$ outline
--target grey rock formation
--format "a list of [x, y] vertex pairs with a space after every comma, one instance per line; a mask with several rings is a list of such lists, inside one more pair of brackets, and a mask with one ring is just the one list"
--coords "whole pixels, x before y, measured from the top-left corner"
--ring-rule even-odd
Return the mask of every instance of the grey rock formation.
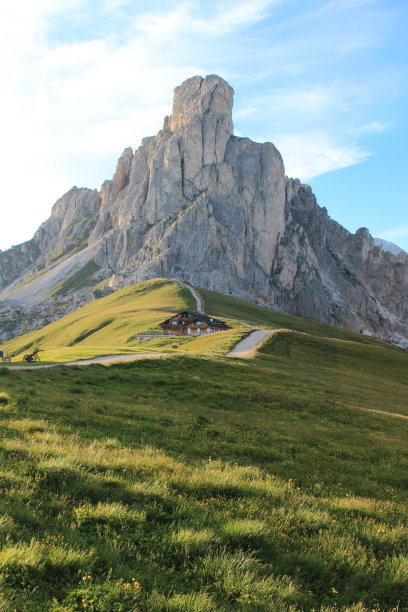
[[310, 187], [285, 176], [283, 160], [272, 143], [259, 144], [233, 135], [232, 114], [233, 90], [222, 78], [213, 76], [190, 78], [175, 90], [172, 116], [165, 118], [163, 128], [155, 137], [145, 138], [137, 151], [127, 148], [120, 157], [113, 180], [104, 182], [100, 192], [73, 188], [55, 204], [50, 219], [41, 226], [31, 241], [0, 254], [0, 296], [31, 304], [46, 300], [63, 277], [79, 279], [79, 271], [91, 260], [94, 267], [83, 279], [81, 291], [91, 299], [91, 287], [106, 278], [114, 288], [157, 276], [186, 279], [193, 284], [240, 297], [287, 312], [391, 339], [402, 344], [408, 336], [408, 256], [402, 252], [396, 256], [377, 245], [365, 228], [353, 235], [329, 218], [326, 210], [318, 206]]
[[50, 218], [41, 225], [31, 240], [0, 253], [0, 289], [6, 287], [10, 290], [12, 286], [20, 284], [22, 280], [28, 280], [33, 276], [51, 268], [58, 262], [69, 257], [87, 247], [90, 233], [96, 223], [99, 212], [101, 197], [97, 190], [81, 189], [74, 187], [55, 203], [52, 209]]

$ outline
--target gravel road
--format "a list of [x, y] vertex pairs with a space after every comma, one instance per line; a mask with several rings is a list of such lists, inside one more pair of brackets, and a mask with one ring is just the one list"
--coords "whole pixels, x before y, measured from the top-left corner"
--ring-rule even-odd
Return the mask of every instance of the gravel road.
[[48, 368], [60, 366], [73, 366], [78, 365], [80, 366], [94, 364], [108, 364], [122, 362], [128, 362], [143, 359], [148, 359], [161, 357], [166, 355], [166, 353], [140, 353], [136, 354], [131, 354], [117, 355], [103, 356], [90, 359], [68, 362], [64, 362], [52, 364], [20, 365], [16, 365], [2, 366], [12, 370], [26, 370], [31, 369], [33, 370], [43, 368]]
[[177, 283], [190, 291], [192, 295], [196, 302], [196, 312], [203, 314], [205, 314], [202, 299], [200, 295], [196, 289], [184, 282], [179, 280], [176, 280]]
[[241, 357], [247, 356], [249, 352], [258, 346], [271, 332], [271, 330], [255, 330], [245, 338], [238, 343], [226, 356]]

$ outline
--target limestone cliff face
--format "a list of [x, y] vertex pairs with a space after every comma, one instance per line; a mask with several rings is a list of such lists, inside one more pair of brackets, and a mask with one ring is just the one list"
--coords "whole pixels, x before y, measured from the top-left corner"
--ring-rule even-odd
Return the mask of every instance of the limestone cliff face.
[[0, 253], [0, 290], [13, 284], [17, 284], [24, 278], [28, 279], [37, 273], [41, 272], [59, 260], [66, 258], [88, 246], [89, 234], [96, 223], [100, 205], [101, 197], [98, 192], [87, 189], [79, 189], [75, 187], [70, 190], [55, 203], [52, 209], [50, 218], [41, 225], [31, 240]]
[[[43, 224], [30, 242], [0, 254], [0, 288], [18, 282], [28, 269], [28, 276], [43, 267], [43, 285], [47, 289], [47, 278], [56, 278], [57, 272], [68, 273], [92, 258], [98, 270], [98, 279], [107, 278], [116, 287], [156, 276], [180, 277], [200, 286], [252, 300], [287, 312], [320, 320], [331, 324], [382, 335], [408, 338], [408, 257], [402, 252], [397, 257], [375, 245], [367, 230], [361, 229], [354, 236], [329, 218], [325, 209], [319, 207], [309, 187], [286, 177], [281, 156], [271, 143], [260, 144], [233, 135], [232, 114], [233, 90], [222, 78], [212, 75], [190, 78], [175, 90], [172, 116], [165, 118], [163, 128], [155, 137], [145, 138], [136, 153], [129, 147], [120, 157], [113, 180], [104, 182], [100, 192], [73, 188], [55, 204], [50, 219]], [[17, 285], [12, 299], [27, 299], [27, 290], [20, 292]], [[41, 290], [33, 292], [40, 300]]]
[[285, 177], [282, 158], [271, 143], [260, 144], [233, 136], [232, 115], [233, 89], [219, 77], [193, 77], [176, 89], [172, 117], [165, 118], [163, 130], [155, 137], [145, 139], [133, 156], [127, 148], [120, 159], [113, 181], [104, 184], [99, 219], [90, 237], [90, 244], [101, 242], [96, 262], [135, 280], [159, 274], [186, 276], [198, 284], [233, 292], [238, 289], [254, 296], [263, 280], [259, 270], [270, 276], [280, 234], [285, 230]]
[[275, 271], [275, 285], [283, 291], [283, 302], [288, 304], [288, 299], [294, 301], [293, 313], [318, 319], [328, 323], [353, 329], [379, 333], [380, 337], [394, 336], [398, 344], [398, 335], [406, 338], [408, 334], [408, 258], [402, 251], [397, 257], [375, 245], [367, 229], [361, 228], [353, 235], [328, 217], [326, 209], [319, 207], [309, 187], [292, 180], [287, 181], [287, 220], [285, 234], [279, 248]]

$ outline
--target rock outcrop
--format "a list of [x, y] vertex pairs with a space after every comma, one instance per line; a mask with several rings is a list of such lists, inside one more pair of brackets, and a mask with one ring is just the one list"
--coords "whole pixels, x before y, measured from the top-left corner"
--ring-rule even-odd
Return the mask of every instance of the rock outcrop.
[[[181, 278], [197, 285], [257, 302], [280, 310], [402, 342], [408, 335], [408, 256], [402, 252], [395, 256], [375, 243], [364, 227], [353, 235], [329, 218], [326, 210], [318, 206], [310, 187], [286, 177], [281, 156], [272, 143], [259, 144], [233, 135], [232, 114], [233, 90], [222, 78], [212, 75], [190, 78], [175, 90], [172, 116], [165, 118], [163, 128], [155, 137], [145, 138], [136, 152], [127, 147], [120, 158], [113, 179], [104, 183], [100, 192], [73, 188], [55, 204], [50, 219], [41, 226], [31, 241], [0, 254], [0, 284], [4, 296], [30, 303], [27, 282], [37, 302], [45, 299], [59, 274], [72, 275], [88, 261], [93, 260], [97, 272], [86, 281], [89, 287], [106, 278], [115, 287], [158, 276]], [[29, 279], [40, 272], [42, 286], [36, 278]], [[20, 289], [23, 278], [25, 290]]]

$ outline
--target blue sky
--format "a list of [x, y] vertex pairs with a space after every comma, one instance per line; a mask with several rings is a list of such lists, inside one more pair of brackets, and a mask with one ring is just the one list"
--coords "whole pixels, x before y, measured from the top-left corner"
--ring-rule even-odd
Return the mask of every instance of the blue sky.
[[23, 0], [1, 7], [0, 70], [2, 89], [0, 121], [2, 138], [0, 169], [2, 187], [0, 248], [4, 249], [30, 238], [41, 222], [49, 216], [53, 202], [73, 185], [96, 187], [112, 176], [118, 156], [126, 146], [138, 147], [142, 137], [154, 134], [161, 128], [163, 116], [171, 112], [172, 90], [185, 79], [196, 74], [219, 74], [235, 88], [234, 117], [235, 133], [259, 141], [272, 141], [283, 155], [287, 174], [310, 184], [321, 206], [326, 206], [330, 215], [352, 232], [364, 225], [374, 235], [393, 241], [408, 251], [408, 208], [406, 183], [408, 128], [408, 3], [404, 0], [319, 0], [153, 1], [148, 3], [124, 0]]

